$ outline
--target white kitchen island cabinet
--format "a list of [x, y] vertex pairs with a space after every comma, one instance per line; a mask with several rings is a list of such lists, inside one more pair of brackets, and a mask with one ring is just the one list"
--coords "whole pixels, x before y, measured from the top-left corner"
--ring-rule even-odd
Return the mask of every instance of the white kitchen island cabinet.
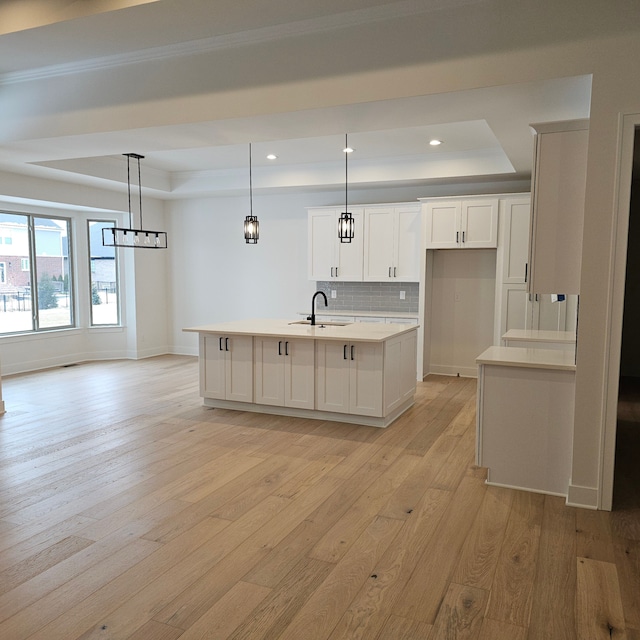
[[308, 341], [288, 339], [284, 337], [254, 337], [254, 364], [255, 402], [259, 404], [314, 409], [314, 344]]
[[[208, 325], [186, 329], [200, 334], [200, 358], [201, 392], [206, 406], [337, 421], [381, 427], [386, 427], [413, 404], [416, 385], [416, 361], [417, 325], [378, 323], [353, 323], [342, 326], [295, 323], [279, 320], [249, 320]], [[251, 358], [245, 353], [242, 362], [251, 362], [250, 371], [243, 367], [244, 375], [255, 381], [250, 388], [255, 390], [251, 399], [230, 397], [220, 381], [236, 342], [251, 346]]]
[[487, 483], [507, 487], [567, 497], [570, 482], [572, 453], [575, 387], [575, 366], [573, 353], [565, 350], [538, 349], [493, 346], [478, 356], [477, 435], [476, 464], [488, 468]]
[[383, 413], [383, 343], [354, 343], [318, 340], [316, 344], [317, 367], [316, 374], [317, 406], [318, 410], [382, 417]]
[[251, 337], [243, 336], [234, 336], [215, 334], [200, 334], [200, 387], [201, 395], [220, 399], [245, 402], [253, 402], [253, 341]]

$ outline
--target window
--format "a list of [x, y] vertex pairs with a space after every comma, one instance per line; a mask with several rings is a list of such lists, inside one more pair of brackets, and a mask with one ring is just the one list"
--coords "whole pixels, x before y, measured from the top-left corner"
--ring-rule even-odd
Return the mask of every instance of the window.
[[116, 251], [114, 247], [106, 247], [102, 245], [102, 228], [113, 228], [117, 224], [113, 221], [88, 220], [89, 256], [91, 312], [91, 326], [118, 325], [120, 316], [119, 309], [118, 264]]
[[70, 219], [0, 212], [0, 235], [5, 239], [3, 244], [11, 247], [3, 248], [0, 256], [5, 264], [0, 297], [0, 334], [63, 328], [74, 326], [71, 274], [70, 235]]

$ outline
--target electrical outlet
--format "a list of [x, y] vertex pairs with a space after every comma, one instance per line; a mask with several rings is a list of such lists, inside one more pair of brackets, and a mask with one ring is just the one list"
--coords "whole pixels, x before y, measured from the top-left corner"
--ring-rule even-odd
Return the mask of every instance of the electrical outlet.
[[400, 293], [400, 298], [401, 300], [405, 300], [406, 298], [406, 292], [403, 290], [401, 290]]
[[335, 290], [331, 290], [331, 297], [332, 299], [336, 299], [337, 297], [337, 291]]

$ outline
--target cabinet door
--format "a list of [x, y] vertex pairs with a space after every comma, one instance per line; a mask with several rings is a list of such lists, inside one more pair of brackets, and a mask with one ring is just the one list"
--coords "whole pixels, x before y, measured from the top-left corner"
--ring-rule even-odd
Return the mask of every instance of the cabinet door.
[[232, 336], [228, 338], [229, 349], [226, 353], [225, 373], [226, 399], [244, 402], [253, 402], [253, 336]]
[[419, 209], [415, 208], [396, 208], [396, 225], [395, 248], [394, 279], [399, 281], [418, 282], [420, 278], [420, 250], [421, 216]]
[[334, 278], [343, 281], [363, 281], [363, 255], [364, 239], [366, 231], [366, 226], [363, 209], [350, 208], [355, 222], [354, 237], [350, 243], [344, 243], [339, 241], [338, 234], [338, 223], [339, 211], [337, 211], [333, 226], [333, 240], [336, 258], [335, 265]]
[[284, 385], [284, 402], [286, 406], [313, 410], [315, 406], [315, 349], [313, 340], [289, 340], [284, 343], [285, 354]]
[[461, 241], [464, 248], [497, 248], [498, 214], [498, 199], [483, 199], [475, 201], [474, 200], [462, 201]]
[[284, 393], [284, 371], [285, 367], [284, 344], [283, 339], [255, 337], [254, 342], [254, 363], [255, 403], [279, 406], [284, 406], [285, 402]]
[[225, 399], [226, 357], [224, 337], [216, 334], [200, 334], [200, 385], [201, 383], [200, 395], [204, 397], [219, 399]]
[[461, 248], [460, 240], [461, 217], [462, 213], [460, 201], [445, 201], [436, 203], [427, 203], [426, 208], [426, 248], [434, 249]]
[[588, 128], [575, 130], [542, 132], [536, 135], [536, 152], [533, 181], [532, 234], [530, 265], [531, 272], [530, 291], [540, 293], [579, 293], [585, 194], [588, 135]]
[[316, 345], [316, 408], [319, 410], [343, 413], [349, 413], [349, 344], [337, 341], [325, 341], [317, 340]]
[[530, 222], [530, 198], [506, 200], [505, 205], [504, 228], [501, 233], [503, 241], [504, 253], [502, 275], [502, 282], [512, 284], [525, 284], [528, 273], [527, 267], [529, 244]]
[[502, 303], [499, 338], [511, 329], [530, 329], [534, 328], [534, 322], [537, 326], [537, 318], [536, 311], [524, 284], [503, 284], [502, 289]]
[[332, 278], [337, 264], [336, 250], [337, 232], [336, 210], [332, 209], [318, 209], [308, 211], [308, 279], [313, 280], [328, 280]]
[[394, 255], [395, 217], [393, 208], [374, 208], [365, 210], [366, 222], [364, 253], [364, 281], [385, 281], [393, 279]]
[[355, 342], [350, 344], [348, 354], [350, 367], [349, 386], [349, 412], [355, 414], [373, 416], [383, 416], [383, 343], [375, 343]]

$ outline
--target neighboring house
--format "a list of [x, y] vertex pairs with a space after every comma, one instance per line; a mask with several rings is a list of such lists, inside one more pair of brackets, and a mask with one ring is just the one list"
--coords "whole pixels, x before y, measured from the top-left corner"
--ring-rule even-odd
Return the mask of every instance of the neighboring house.
[[[31, 285], [30, 276], [28, 233], [26, 218], [20, 215], [7, 213], [0, 213], [0, 292], [11, 293], [23, 291]], [[50, 219], [42, 218], [36, 218], [36, 239], [37, 269], [39, 279], [46, 277], [58, 280], [65, 276], [67, 260], [64, 249], [67, 243], [63, 241], [63, 229]]]
[[106, 289], [111, 292], [115, 290], [116, 278], [116, 270], [115, 251], [113, 247], [105, 247], [102, 243], [102, 232], [103, 226], [94, 223], [90, 228], [90, 257], [92, 280], [98, 289], [102, 291]]

